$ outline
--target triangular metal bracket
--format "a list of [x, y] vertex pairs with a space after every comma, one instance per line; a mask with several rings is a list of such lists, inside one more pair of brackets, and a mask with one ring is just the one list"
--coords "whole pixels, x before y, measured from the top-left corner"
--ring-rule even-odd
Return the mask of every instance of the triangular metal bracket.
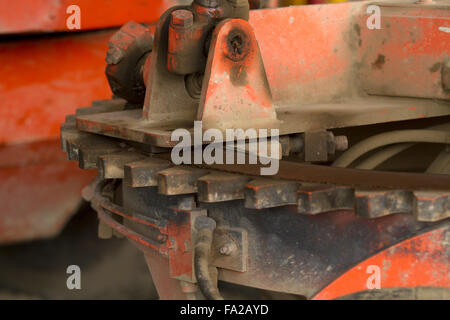
[[227, 128], [240, 128], [244, 129], [253, 128], [278, 128], [280, 122], [276, 119], [276, 113], [260, 50], [252, 27], [247, 21], [240, 19], [227, 19], [218, 24], [213, 33], [202, 88], [202, 93], [196, 119], [203, 121], [203, 129], [214, 128], [223, 130]]

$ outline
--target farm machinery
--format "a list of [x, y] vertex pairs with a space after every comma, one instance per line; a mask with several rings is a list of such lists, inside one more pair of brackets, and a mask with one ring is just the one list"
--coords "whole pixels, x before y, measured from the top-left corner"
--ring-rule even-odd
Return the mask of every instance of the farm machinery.
[[[142, 251], [161, 299], [223, 299], [251, 289], [251, 297], [277, 297], [281, 294], [308, 299], [446, 299], [450, 298], [450, 108], [450, 2], [354, 2], [257, 10], [250, 10], [248, 0], [196, 0], [187, 6], [176, 6], [166, 11], [155, 26], [128, 22], [110, 40], [106, 60], [106, 74], [114, 99], [97, 101], [67, 117], [61, 128], [61, 144], [69, 159], [78, 162], [81, 169], [97, 169], [97, 179], [82, 191], [98, 214], [100, 238], [126, 237]], [[269, 162], [277, 164], [275, 172], [263, 174]], [[174, 161], [175, 154], [193, 161]]]

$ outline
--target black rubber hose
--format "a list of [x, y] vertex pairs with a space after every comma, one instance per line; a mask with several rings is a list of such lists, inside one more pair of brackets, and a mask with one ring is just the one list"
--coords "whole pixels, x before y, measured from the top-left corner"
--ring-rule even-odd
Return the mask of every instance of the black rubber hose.
[[211, 278], [209, 270], [209, 265], [212, 241], [213, 239], [213, 233], [216, 227], [216, 222], [212, 219], [205, 216], [195, 218], [195, 228], [197, 232], [194, 250], [194, 265], [197, 282], [200, 289], [205, 298], [209, 300], [223, 300], [223, 298], [219, 292], [217, 286]]

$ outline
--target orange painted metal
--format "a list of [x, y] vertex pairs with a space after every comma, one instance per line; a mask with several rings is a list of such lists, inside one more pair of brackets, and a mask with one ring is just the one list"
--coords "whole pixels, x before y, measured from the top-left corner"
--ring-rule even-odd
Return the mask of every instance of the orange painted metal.
[[296, 105], [300, 102], [305, 104], [331, 100], [334, 96], [346, 96], [353, 85], [350, 81], [352, 73], [352, 51], [348, 45], [347, 36], [349, 29], [349, 22], [354, 18], [353, 14], [361, 6], [357, 3], [345, 3], [333, 5], [298, 6], [266, 10], [258, 10], [251, 12], [249, 22], [253, 27], [263, 60], [274, 103], [278, 105]]
[[49, 140], [0, 148], [0, 200], [2, 205], [0, 212], [0, 243], [9, 243], [51, 237], [57, 235], [75, 212], [81, 201], [80, 190], [94, 178], [95, 172], [81, 170], [73, 163], [67, 161], [65, 155], [61, 150], [59, 140]]
[[145, 22], [156, 21], [163, 12], [168, 8], [180, 2], [175, 0], [61, 0], [0, 0], [0, 34], [17, 33], [29, 33], [52, 32], [69, 31], [66, 25], [66, 21], [71, 16], [71, 12], [67, 13], [67, 8], [72, 5], [76, 5], [80, 7], [81, 31], [114, 27], [120, 26], [131, 20], [138, 22]]
[[59, 128], [66, 115], [75, 112], [76, 108], [90, 105], [93, 100], [109, 98], [111, 94], [104, 73], [104, 56], [107, 49], [107, 42], [113, 31], [106, 31], [86, 34], [25, 39], [0, 43], [0, 72], [3, 76], [0, 85], [0, 187], [0, 198], [3, 205], [0, 215], [0, 244], [53, 236], [57, 234], [74, 213], [81, 200], [80, 191], [95, 175], [91, 172], [84, 172], [71, 163], [67, 163], [59, 141]]
[[442, 74], [441, 70], [450, 56], [449, 46], [450, 38], [448, 31], [450, 27], [450, 20], [449, 7], [431, 6], [401, 6], [397, 4], [384, 3], [380, 5], [382, 17], [380, 21], [380, 29], [369, 29], [366, 25], [370, 15], [363, 13], [358, 22], [354, 26], [360, 52], [361, 76], [364, 91], [368, 94], [427, 98], [450, 99], [450, 92], [445, 90], [441, 80]]
[[104, 59], [108, 40], [114, 31], [103, 31], [93, 33], [19, 40], [0, 43], [0, 61], [5, 62], [0, 65], [0, 72], [3, 76], [0, 87], [1, 106], [0, 111], [0, 144], [14, 144], [39, 140], [54, 139], [59, 136], [59, 126], [64, 120], [66, 115], [74, 113], [77, 108], [90, 105], [93, 100], [107, 99], [112, 96], [104, 73], [105, 65]]
[[[242, 19], [234, 19], [221, 22], [216, 28], [213, 34], [203, 83], [205, 87], [202, 93], [196, 120], [201, 120], [206, 128], [230, 128], [234, 127], [246, 129], [250, 127], [276, 127], [277, 123], [275, 109], [268, 84], [260, 51], [254, 34], [251, 25]], [[241, 40], [240, 46], [241, 54], [228, 46], [229, 40], [234, 37]], [[225, 73], [230, 77], [224, 77]]]
[[375, 266], [380, 268], [380, 284], [381, 288], [394, 288], [437, 287], [450, 288], [450, 267], [449, 263], [450, 255], [450, 224], [444, 226], [408, 239], [380, 252], [355, 266], [334, 281], [314, 296], [313, 300], [334, 299], [357, 292], [368, 290], [367, 283], [368, 279], [371, 275], [368, 271], [368, 266]]

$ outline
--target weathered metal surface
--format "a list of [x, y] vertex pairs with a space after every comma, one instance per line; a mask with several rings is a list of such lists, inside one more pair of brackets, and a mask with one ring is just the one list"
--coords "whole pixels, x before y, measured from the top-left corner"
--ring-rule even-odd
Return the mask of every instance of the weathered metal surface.
[[[311, 297], [355, 265], [400, 242], [430, 230], [448, 226], [448, 193], [450, 177], [446, 175], [369, 171], [319, 166], [281, 160], [279, 173], [272, 178], [283, 180], [279, 183], [254, 183], [253, 189], [248, 187], [249, 175], [259, 176], [261, 165], [222, 165], [178, 166], [158, 171], [156, 182], [158, 187], [132, 188], [133, 183], [122, 184], [124, 210], [120, 212], [109, 211], [123, 217], [112, 221], [106, 216], [101, 216], [110, 226], [149, 249], [161, 251], [164, 243], [152, 248], [148, 243], [155, 235], [146, 218], [169, 222], [160, 235], [167, 236], [168, 276], [190, 283], [195, 283], [192, 247], [195, 242], [194, 220], [197, 215], [207, 215], [221, 231], [217, 233], [212, 264], [220, 267], [218, 276], [221, 280], [264, 289], [304, 295]], [[251, 25], [242, 20], [227, 20], [218, 24], [211, 40], [210, 49], [200, 101], [191, 93], [201, 76], [180, 76], [191, 70], [179, 61], [189, 61], [189, 55], [182, 57], [178, 53], [190, 52], [184, 37], [194, 22], [193, 15], [188, 12], [176, 12], [183, 7], [174, 8], [164, 14], [157, 27], [155, 45], [146, 75], [147, 93], [143, 109], [77, 116], [76, 123], [78, 129], [133, 141], [132, 145], [136, 153], [145, 149], [140, 143], [171, 147], [170, 133], [177, 128], [191, 129], [193, 119], [206, 120], [206, 127], [277, 127], [276, 118], [284, 122], [281, 134], [307, 132], [302, 149], [309, 161], [326, 161], [336, 148], [325, 131], [315, 135], [309, 134], [325, 129], [445, 115], [449, 114], [449, 98], [445, 90], [445, 71], [440, 64], [432, 69], [441, 69], [440, 77], [426, 73], [423, 78], [427, 85], [411, 89], [408, 82], [396, 82], [395, 64], [384, 75], [396, 97], [367, 97], [367, 93], [376, 93], [376, 88], [366, 81], [368, 64], [361, 65], [367, 55], [360, 43], [372, 40], [368, 35], [362, 38], [359, 23], [365, 19], [366, 2], [331, 7], [273, 10], [258, 14], [266, 18], [273, 15], [273, 29], [285, 28], [277, 35], [257, 34], [267, 26]], [[421, 72], [427, 67], [422, 58], [431, 63], [446, 50], [436, 42], [443, 39], [429, 25], [446, 22], [446, 7], [420, 5], [411, 10], [409, 6], [387, 6], [395, 31], [407, 19], [406, 25], [425, 18], [424, 36], [431, 37], [431, 46], [422, 46], [429, 51], [414, 50], [414, 61], [423, 63], [417, 68], [406, 61], [405, 65]], [[73, 153], [84, 167], [95, 166], [91, 160], [99, 155], [90, 149], [67, 143], [66, 149], [80, 150]], [[301, 43], [292, 40], [299, 25], [291, 26], [298, 18], [315, 32], [314, 37]], [[106, 139], [96, 147], [101, 152], [113, 152], [114, 139]], [[434, 281], [448, 287], [448, 271], [433, 275]], [[381, 57], [372, 64], [370, 72], [376, 74], [386, 61]], [[155, 168], [151, 167], [146, 177], [148, 185], [154, 185]], [[440, 264], [441, 258], [431, 254], [428, 265]], [[257, 102], [244, 113], [240, 108], [249, 100]], [[383, 31], [391, 43], [400, 35]], [[69, 118], [66, 131], [74, 130], [73, 119]], [[263, 51], [273, 45], [270, 41], [276, 44], [275, 53]], [[192, 42], [197, 45], [205, 40], [200, 37]], [[371, 44], [378, 46], [378, 33]], [[126, 150], [128, 143], [122, 142], [119, 147]], [[197, 3], [190, 9], [197, 10], [202, 6]], [[230, 230], [242, 230], [232, 237]], [[403, 256], [392, 257], [399, 264]], [[413, 247], [413, 256], [422, 250]], [[198, 64], [188, 65], [198, 72]], [[210, 173], [210, 168], [223, 171]], [[168, 154], [161, 154], [160, 158], [167, 159]], [[133, 167], [125, 161], [120, 165]], [[431, 285], [425, 278], [423, 285]], [[248, 252], [243, 250], [248, 241]], [[400, 98], [405, 95], [418, 98]], [[314, 23], [311, 18], [321, 18]], [[278, 193], [267, 195], [272, 190]]]
[[328, 299], [333, 299], [353, 293], [367, 290], [368, 277], [374, 272], [372, 271], [368, 272], [370, 266], [374, 266], [379, 268], [380, 284], [381, 288], [398, 288], [433, 287], [450, 288], [450, 279], [448, 275], [450, 271], [449, 258], [450, 260], [450, 228], [448, 223], [447, 223], [433, 230], [423, 233], [394, 245], [378, 253], [359, 263], [314, 295], [313, 299], [317, 300]]
[[106, 75], [112, 91], [115, 95], [121, 97], [134, 104], [142, 104], [145, 96], [144, 69], [149, 63], [147, 60], [150, 56], [153, 44], [154, 25], [149, 25], [139, 24], [131, 21], [126, 24], [109, 40], [108, 45], [109, 49], [106, 58], [107, 65], [106, 70]]
[[356, 209], [357, 214], [366, 218], [376, 218], [396, 213], [414, 212], [414, 197], [412, 192], [400, 190], [372, 190], [370, 191], [358, 190], [355, 195]]
[[[338, 185], [343, 184], [356, 187], [378, 187], [402, 189], [412, 189], [439, 190], [448, 191], [450, 188], [450, 179], [449, 175], [427, 174], [377, 171], [350, 169], [308, 164], [283, 160], [279, 164], [279, 170], [277, 174], [272, 176], [272, 178], [306, 182], [323, 183], [330, 183]], [[259, 176], [260, 170], [262, 166], [258, 164], [254, 165], [246, 165], [228, 164], [220, 165], [214, 164], [212, 165], [202, 165], [205, 169], [210, 169], [233, 173], [239, 173], [247, 175]]]
[[[245, 199], [246, 208], [259, 209], [296, 204], [298, 213], [313, 215], [330, 211], [351, 210], [359, 216], [367, 218], [376, 218], [397, 213], [406, 213], [414, 215], [420, 221], [440, 221], [448, 217], [447, 204], [448, 200], [449, 176], [445, 175], [387, 172], [349, 169], [312, 165], [295, 162], [280, 161], [280, 171], [272, 179], [258, 179], [250, 182], [251, 177], [259, 174], [259, 165], [213, 165], [202, 168], [186, 166], [172, 166], [166, 154], [147, 156], [139, 153], [133, 154], [127, 151], [126, 143], [119, 147], [114, 139], [92, 135], [92, 142], [98, 143], [97, 147], [78, 151], [80, 166], [95, 167], [103, 164], [91, 161], [105, 154], [113, 154], [119, 151], [128, 155], [121, 158], [120, 167], [125, 167], [124, 179], [127, 186], [138, 187], [157, 186], [160, 193], [167, 195], [178, 195], [196, 193], [200, 202], [209, 203]], [[67, 142], [68, 154], [78, 154], [70, 149], [78, 149], [79, 145]], [[84, 137], [80, 140], [85, 144], [89, 141], [89, 134], [83, 133]], [[312, 181], [328, 181], [328, 184], [308, 183]], [[142, 159], [134, 165], [135, 159]], [[330, 184], [335, 181], [340, 184]]]
[[124, 168], [125, 164], [145, 158], [145, 156], [134, 152], [124, 151], [119, 153], [114, 153], [100, 156], [97, 161], [97, 167], [100, 176], [104, 179], [124, 179]]
[[[419, 223], [412, 214], [397, 214], [375, 219], [362, 219], [349, 210], [342, 210], [315, 216], [297, 214], [293, 207], [287, 206], [282, 208], [262, 209], [256, 215], [254, 210], [245, 209], [243, 201], [232, 201], [213, 204], [203, 203], [201, 209], [218, 223], [218, 228], [236, 228], [248, 231], [248, 255], [246, 272], [238, 273], [226, 269], [235, 270], [242, 256], [233, 256], [233, 262], [229, 262], [219, 270], [219, 279], [227, 281], [272, 290], [301, 294], [311, 297], [322, 288], [342, 274], [349, 268], [377, 252], [413, 235], [440, 224]], [[135, 224], [126, 224], [133, 230], [130, 238], [142, 243], [134, 234], [145, 235], [145, 217], [161, 219], [167, 219], [172, 227], [162, 232], [168, 235], [168, 254], [173, 256], [171, 262], [172, 276], [187, 281], [192, 281], [191, 253], [192, 235], [190, 214], [193, 207], [192, 203], [186, 207], [184, 198], [177, 196], [167, 197], [158, 193], [156, 188], [131, 188], [123, 185], [125, 205], [134, 217], [142, 215], [140, 219], [132, 218], [140, 227]], [[222, 248], [231, 242], [226, 240], [215, 245], [222, 258], [217, 261], [218, 266], [229, 253], [232, 257], [233, 249]], [[177, 201], [179, 209], [170, 209]], [[446, 225], [444, 220], [440, 225]]]
[[[161, 19], [156, 35], [160, 43], [153, 53], [148, 82], [150, 86], [142, 117], [139, 111], [118, 114], [78, 117], [78, 127], [82, 130], [114, 136], [140, 142], [171, 146], [168, 137], [175, 127], [191, 128], [193, 119], [204, 119], [206, 127], [223, 127], [227, 108], [245, 103], [253, 105], [247, 91], [260, 92], [254, 96], [255, 107], [247, 110], [262, 110], [262, 114], [249, 122], [264, 121], [272, 104], [276, 106], [276, 119], [283, 121], [279, 133], [284, 134], [437, 116], [449, 115], [449, 94], [442, 88], [446, 78], [444, 65], [448, 59], [444, 46], [446, 33], [439, 30], [449, 22], [445, 15], [449, 6], [441, 5], [394, 6], [388, 10], [387, 23], [393, 25], [395, 33], [379, 30], [372, 31], [360, 26], [368, 19], [364, 11], [368, 3], [350, 3], [331, 6], [296, 7], [252, 12], [250, 20], [251, 29], [243, 33], [252, 38], [252, 29], [259, 41], [249, 46], [256, 51], [259, 45], [262, 58], [259, 64], [254, 61], [251, 69], [243, 62], [238, 69], [246, 71], [242, 73], [232, 71], [232, 61], [214, 53], [214, 40], [205, 71], [206, 79], [220, 80], [220, 89], [210, 85], [206, 80], [200, 104], [186, 92], [184, 78], [169, 72], [165, 66], [167, 50], [164, 46], [168, 25], [168, 14]], [[403, 24], [411, 26], [417, 22], [421, 27], [420, 44], [427, 39], [432, 39], [423, 46], [426, 50], [423, 56], [415, 43], [408, 54], [412, 59], [404, 59], [403, 49], [410, 36], [391, 47], [383, 43], [383, 38], [389, 38], [389, 43], [395, 43]], [[364, 61], [380, 47], [390, 51], [393, 58], [388, 71], [379, 72], [378, 65]], [[252, 126], [278, 128], [274, 115], [269, 117], [269, 122]], [[226, 85], [229, 80], [220, 78], [225, 70], [232, 81], [246, 78], [241, 84]], [[223, 105], [219, 112], [213, 111], [209, 115], [208, 98], [216, 97], [211, 106]], [[412, 77], [402, 77], [403, 71], [421, 75], [422, 86]], [[219, 102], [224, 97], [249, 97], [243, 101]], [[245, 128], [250, 125], [245, 121], [238, 123], [236, 118], [231, 117], [232, 127], [239, 126]], [[384, 93], [390, 97], [367, 96], [367, 93], [383, 94], [384, 87], [393, 89]], [[223, 45], [215, 49], [226, 55], [227, 46]], [[304, 29], [311, 30], [311, 36], [297, 33]], [[440, 102], [413, 98], [439, 98]], [[178, 124], [160, 122], [179, 120]], [[270, 27], [264, 22], [266, 18], [271, 20]], [[366, 45], [358, 50], [360, 41]], [[376, 86], [369, 83], [376, 78]], [[244, 40], [239, 50], [244, 49]], [[221, 25], [215, 32], [220, 33]], [[241, 92], [235, 95], [230, 92]], [[302, 41], [294, 41], [301, 37]]]
[[[300, 107], [290, 107], [280, 106], [276, 109], [277, 118], [284, 123], [279, 129], [280, 135], [284, 135], [311, 130], [329, 129], [389, 122], [422, 118], [444, 116], [449, 114], [449, 102], [437, 100], [369, 96], [369, 97], [353, 99], [336, 103], [325, 103], [305, 105]], [[178, 115], [180, 119], [175, 121], [165, 121], [176, 114], [159, 114], [159, 120], [143, 120], [141, 110], [126, 110], [126, 111], [77, 117], [77, 126], [80, 130], [143, 143], [164, 147], [172, 147], [178, 143], [170, 140], [172, 131], [178, 128], [192, 129], [194, 123], [187, 119], [193, 119], [193, 116], [182, 112]], [[193, 98], [185, 98], [185, 103]]]
[[[76, 111], [76, 115], [91, 114], [111, 112], [124, 110], [126, 106], [126, 100], [118, 98], [106, 100], [94, 100], [91, 106], [82, 108], [78, 108]], [[71, 124], [73, 120], [72, 115], [66, 115], [66, 121], [68, 116]]]
[[270, 179], [255, 179], [246, 184], [244, 192], [245, 194], [245, 207], [251, 209], [261, 209], [274, 207], [288, 205], [293, 205], [297, 203], [297, 195], [298, 183], [294, 182]]
[[201, 95], [197, 113], [196, 119], [201, 120], [205, 128], [214, 128], [222, 130], [229, 128], [277, 128], [281, 124], [276, 120], [275, 106], [272, 101], [271, 90], [268, 83], [263, 61], [255, 35], [251, 25], [243, 20], [234, 19], [222, 22], [216, 27], [212, 36]]
[[224, 173], [212, 173], [199, 178], [197, 182], [199, 201], [204, 202], [217, 202], [235, 200], [244, 198], [244, 187], [251, 178], [240, 175], [235, 175]]
[[372, 30], [366, 27], [369, 14], [362, 14], [353, 26], [354, 34], [360, 54], [361, 71], [360, 77], [364, 91], [370, 94], [396, 96], [450, 99], [450, 92], [446, 91], [442, 85], [441, 70], [449, 58], [448, 45], [449, 34], [445, 31], [450, 25], [449, 2], [434, 3], [421, 5], [382, 2], [373, 4], [379, 5], [382, 18], [380, 20], [380, 28]]
[[166, 160], [156, 159], [145, 159], [147, 160], [138, 161], [126, 164], [125, 166], [124, 181], [125, 184], [131, 187], [143, 187], [156, 186], [158, 185], [157, 176], [158, 172], [163, 170], [171, 166], [171, 162]]
[[418, 221], [422, 221], [431, 222], [436, 221], [443, 220], [450, 217], [450, 194], [447, 192], [433, 192], [419, 191], [414, 193], [415, 197], [415, 213], [417, 217]]
[[326, 131], [308, 131], [304, 133], [304, 158], [306, 162], [323, 162], [328, 160], [328, 135]]
[[351, 187], [327, 185], [313, 185], [301, 185], [297, 191], [297, 212], [299, 213], [312, 215], [325, 212], [341, 210], [354, 210], [354, 191]]
[[159, 193], [167, 195], [176, 195], [193, 193], [197, 193], [197, 179], [203, 176], [209, 174], [207, 170], [180, 166], [163, 170], [158, 173], [158, 189]]
[[171, 278], [173, 278], [189, 282], [195, 282], [194, 263], [194, 239], [195, 235], [194, 224], [196, 217], [208, 215], [205, 209], [197, 209], [185, 210], [177, 208], [173, 208], [169, 210], [168, 219], [168, 225], [169, 267], [169, 274]]

